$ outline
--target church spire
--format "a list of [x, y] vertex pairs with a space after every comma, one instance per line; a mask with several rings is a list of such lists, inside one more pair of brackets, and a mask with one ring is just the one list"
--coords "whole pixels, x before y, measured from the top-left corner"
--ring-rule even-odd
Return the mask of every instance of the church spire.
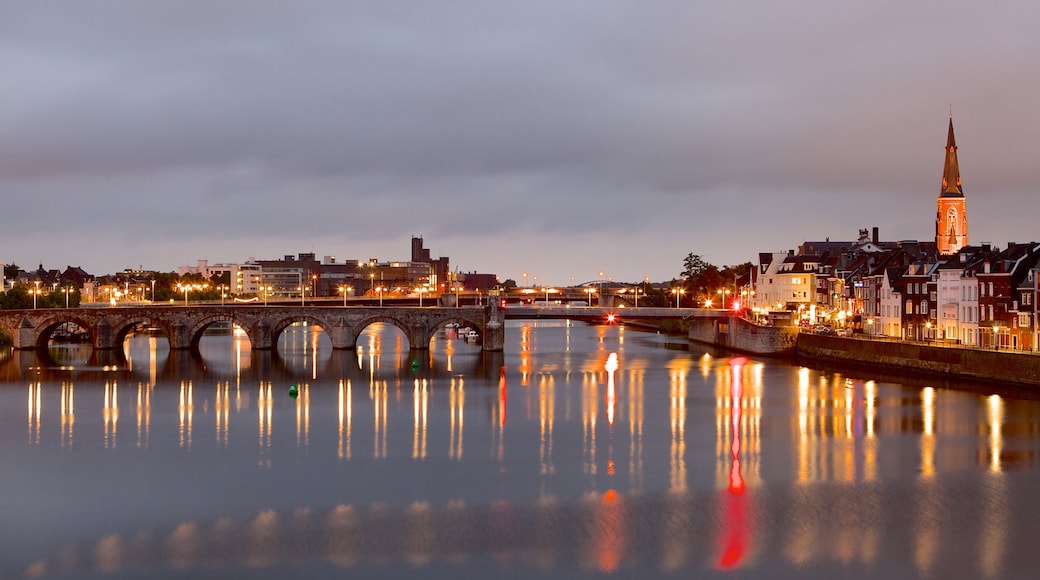
[[957, 153], [951, 113], [950, 117], [942, 182], [937, 202], [936, 229], [935, 238], [937, 248], [940, 254], [947, 255], [955, 253], [968, 244], [968, 223], [965, 206], [966, 202], [961, 183]]
[[949, 121], [948, 138], [946, 150], [944, 167], [940, 197], [963, 197], [964, 195], [961, 183], [954, 133], [951, 113]]

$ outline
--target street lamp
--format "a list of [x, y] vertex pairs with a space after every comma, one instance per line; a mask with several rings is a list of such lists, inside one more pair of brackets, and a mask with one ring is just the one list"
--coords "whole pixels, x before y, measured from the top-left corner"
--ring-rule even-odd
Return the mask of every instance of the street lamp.
[[722, 295], [722, 299], [721, 306], [722, 309], [727, 309], [726, 296], [728, 292], [728, 288], [724, 288], [717, 291], [717, 292]]
[[680, 306], [680, 297], [685, 294], [685, 289], [681, 288], [673, 288], [672, 291], [676, 298], [676, 308], [678, 309]]
[[69, 307], [69, 302], [70, 294], [72, 290], [73, 289], [68, 287], [64, 287], [63, 286], [62, 291], [65, 295], [66, 301], [66, 309], [70, 308]]
[[152, 278], [151, 283], [151, 300], [154, 304], [155, 298], [155, 286], [156, 280]]
[[377, 288], [379, 299], [379, 306], [382, 307], [383, 305], [383, 292], [385, 288], [381, 286]]
[[339, 289], [343, 296], [343, 306], [346, 307], [347, 303], [347, 295], [349, 287], [344, 286], [340, 286]]

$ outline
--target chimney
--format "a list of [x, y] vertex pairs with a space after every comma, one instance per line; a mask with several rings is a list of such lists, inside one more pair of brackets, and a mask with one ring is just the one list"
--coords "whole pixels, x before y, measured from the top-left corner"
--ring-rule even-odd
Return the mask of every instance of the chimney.
[[876, 246], [879, 242], [879, 228], [877, 227], [873, 227], [872, 230], [872, 241]]

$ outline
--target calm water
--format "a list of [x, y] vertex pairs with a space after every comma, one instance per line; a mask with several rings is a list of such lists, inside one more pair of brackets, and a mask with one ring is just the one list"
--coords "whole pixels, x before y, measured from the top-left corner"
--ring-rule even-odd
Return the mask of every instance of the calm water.
[[997, 578], [1033, 577], [1040, 559], [1035, 543], [1040, 528], [1040, 401], [805, 369], [774, 361], [732, 357], [619, 327], [517, 322], [508, 325], [506, 353], [488, 354], [447, 334], [436, 336], [429, 354], [410, 354], [402, 332], [374, 325], [355, 351], [333, 351], [325, 334], [306, 327], [292, 327], [276, 353], [250, 353], [246, 340], [229, 333], [206, 336], [200, 357], [170, 352], [164, 340], [133, 336], [126, 344], [126, 361], [74, 347], [55, 348], [48, 356], [6, 351], [0, 358], [0, 577], [92, 578], [179, 577], [641, 577], [864, 577]]

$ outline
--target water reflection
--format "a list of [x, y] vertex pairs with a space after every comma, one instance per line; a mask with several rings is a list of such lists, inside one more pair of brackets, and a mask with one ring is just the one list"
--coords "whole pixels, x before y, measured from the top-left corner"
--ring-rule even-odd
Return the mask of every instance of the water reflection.
[[[176, 464], [194, 488], [182, 498], [185, 480], [133, 482], [149, 499], [166, 493], [191, 515], [166, 514], [151, 525], [108, 518], [136, 500], [129, 494], [99, 494], [104, 518], [67, 499], [62, 505], [72, 521], [105, 521], [58, 546], [46, 544], [46, 555], [21, 563], [18, 574], [122, 570], [141, 565], [182, 569], [311, 561], [347, 566], [486, 566], [564, 576], [575, 568], [598, 573], [672, 573], [688, 568], [762, 576], [769, 570], [886, 573], [946, 577], [951, 568], [987, 577], [1009, 576], [1009, 565], [1036, 527], [1023, 516], [1039, 502], [1031, 494], [1040, 435], [1034, 427], [1040, 408], [1035, 401], [901, 385], [738, 357], [670, 351], [647, 345], [613, 327], [557, 326], [548, 331], [531, 324], [516, 329], [516, 352], [491, 357], [439, 334], [430, 353], [415, 353], [391, 334], [367, 336], [358, 352], [334, 352], [307, 328], [285, 334], [301, 342], [280, 354], [243, 351], [234, 335], [208, 337], [200, 359], [167, 352], [144, 336], [130, 339], [126, 368], [50, 367], [12, 355], [4, 365], [19, 365], [17, 388], [0, 389], [2, 424], [12, 425], [17, 442], [0, 441], [0, 451], [26, 453], [59, 474], [73, 450], [103, 449], [111, 464], [141, 472], [143, 457]], [[98, 474], [107, 489], [127, 485], [114, 475]], [[205, 502], [226, 496], [235, 489], [224, 512]], [[62, 537], [63, 522], [39, 537]], [[233, 471], [223, 465], [244, 458]]]

